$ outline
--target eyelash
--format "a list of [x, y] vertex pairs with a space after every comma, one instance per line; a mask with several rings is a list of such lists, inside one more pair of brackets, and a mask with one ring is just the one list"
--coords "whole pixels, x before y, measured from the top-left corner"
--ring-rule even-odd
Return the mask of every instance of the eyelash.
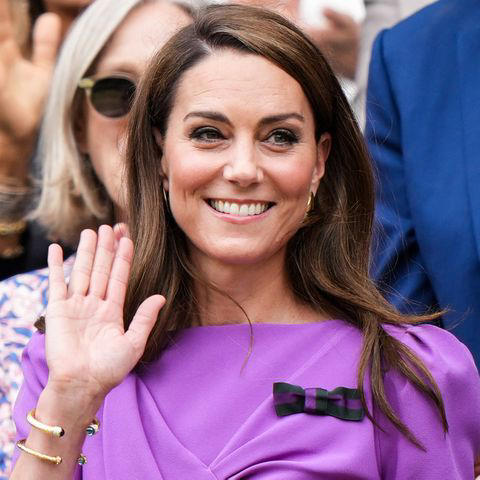
[[277, 130], [273, 130], [268, 136], [267, 139], [268, 139], [277, 135], [281, 135], [283, 137], [283, 141], [280, 143], [276, 143], [270, 142], [276, 145], [292, 145], [298, 143], [299, 139], [298, 140], [298, 135], [291, 131], [292, 130], [284, 129], [275, 129]]
[[[212, 127], [202, 127], [195, 129], [190, 133], [189, 138], [195, 140], [207, 143], [213, 143], [219, 139], [219, 138], [223, 139], [224, 138], [220, 131], [219, 130]], [[202, 137], [202, 135], [208, 134], [212, 134], [211, 133], [218, 135], [218, 137], [214, 139], [210, 139]]]
[[[276, 129], [270, 132], [266, 138], [267, 143], [270, 143], [274, 145], [279, 146], [292, 145], [298, 143], [299, 139], [297, 134], [287, 129]], [[219, 130], [215, 128], [211, 127], [201, 127], [196, 129], [195, 129], [190, 133], [189, 138], [195, 140], [206, 143], [214, 143], [220, 139], [220, 140], [225, 138]], [[267, 140], [277, 135], [281, 135], [284, 139], [279, 143], [277, 143]], [[212, 134], [212, 133], [216, 135], [216, 138], [207, 138], [202, 135]]]

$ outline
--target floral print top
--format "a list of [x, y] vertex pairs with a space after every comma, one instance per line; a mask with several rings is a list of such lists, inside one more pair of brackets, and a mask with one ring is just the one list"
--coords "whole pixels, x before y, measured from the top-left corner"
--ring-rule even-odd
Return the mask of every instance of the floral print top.
[[[7, 480], [14, 448], [15, 428], [12, 418], [12, 409], [22, 382], [21, 354], [35, 329], [34, 323], [38, 317], [44, 313], [47, 304], [48, 292], [48, 268], [39, 270], [15, 276], [0, 282], [0, 441], [0, 480]], [[73, 263], [73, 256], [65, 261], [65, 271], [69, 272]]]

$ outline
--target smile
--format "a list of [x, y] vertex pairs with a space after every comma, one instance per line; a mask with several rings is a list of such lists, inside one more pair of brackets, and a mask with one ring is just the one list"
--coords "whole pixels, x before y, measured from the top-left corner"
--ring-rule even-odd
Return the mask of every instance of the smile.
[[209, 199], [208, 202], [211, 207], [215, 210], [219, 212], [243, 217], [259, 215], [269, 209], [273, 204], [268, 202], [250, 203], [238, 203], [227, 201]]

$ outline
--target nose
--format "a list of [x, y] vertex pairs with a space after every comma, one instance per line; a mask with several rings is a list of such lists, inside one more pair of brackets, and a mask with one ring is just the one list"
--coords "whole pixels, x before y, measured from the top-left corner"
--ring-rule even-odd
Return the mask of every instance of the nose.
[[253, 143], [246, 141], [239, 142], [231, 151], [231, 155], [223, 170], [223, 175], [225, 179], [242, 187], [247, 187], [253, 184], [261, 182], [263, 179], [263, 171], [258, 163], [258, 153]]

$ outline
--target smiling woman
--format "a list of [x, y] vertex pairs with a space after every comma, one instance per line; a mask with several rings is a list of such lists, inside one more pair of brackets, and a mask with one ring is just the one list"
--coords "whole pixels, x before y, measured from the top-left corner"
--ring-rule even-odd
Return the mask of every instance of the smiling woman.
[[[378, 478], [473, 478], [474, 459], [480, 450], [480, 408], [480, 382], [470, 354], [453, 336], [433, 326], [415, 324], [437, 317], [403, 317], [387, 304], [367, 276], [373, 211], [373, 176], [359, 129], [335, 76], [317, 48], [286, 19], [261, 9], [231, 5], [208, 7], [191, 24], [177, 33], [153, 59], [142, 81], [130, 116], [126, 162], [128, 222], [133, 240], [123, 237], [116, 246], [111, 227], [83, 231], [69, 286], [63, 279], [62, 252], [57, 244], [49, 248], [50, 290], [45, 336], [35, 335], [26, 352], [24, 366], [27, 381], [15, 412], [19, 426], [27, 414], [34, 428], [19, 447], [23, 451], [12, 478], [28, 478], [24, 472], [35, 472], [35, 479], [70, 479], [78, 460], [77, 478], [251, 479]], [[65, 434], [60, 441], [48, 433], [54, 426]], [[85, 429], [99, 433], [85, 440]]]
[[[176, 222], [189, 239], [191, 260], [196, 265], [200, 256], [246, 266], [256, 265], [262, 257], [283, 266], [287, 241], [297, 231], [303, 220], [310, 193], [316, 194], [330, 147], [330, 133], [323, 133], [317, 144], [313, 112], [298, 82], [285, 72], [264, 58], [230, 50], [220, 50], [186, 72], [179, 84], [168, 127], [164, 135], [157, 129], [157, 141], [162, 147], [163, 186], [169, 197], [169, 205]], [[286, 285], [278, 285], [283, 291]]]

